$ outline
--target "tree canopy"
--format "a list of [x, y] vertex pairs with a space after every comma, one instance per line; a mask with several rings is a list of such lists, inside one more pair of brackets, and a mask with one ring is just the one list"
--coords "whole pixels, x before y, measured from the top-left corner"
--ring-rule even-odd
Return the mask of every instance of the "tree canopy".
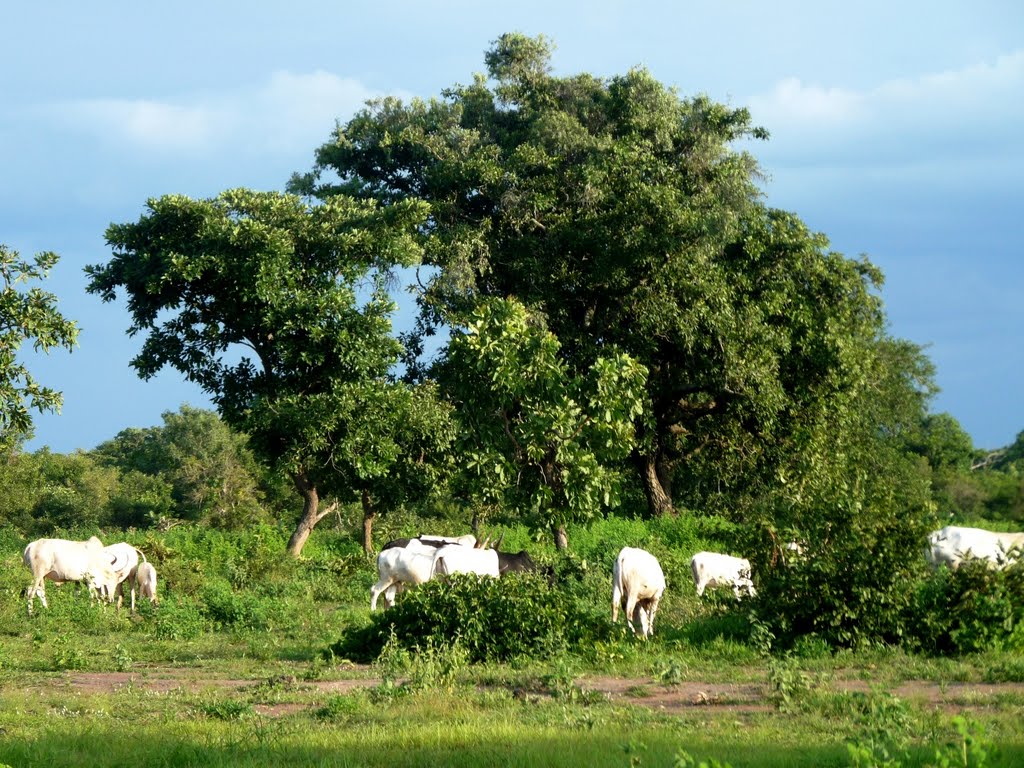
[[126, 292], [132, 320], [129, 332], [147, 335], [133, 365], [144, 379], [169, 365], [209, 393], [226, 423], [249, 436], [251, 449], [291, 478], [304, 500], [303, 512], [288, 548], [297, 555], [316, 522], [326, 513], [318, 507], [321, 492], [345, 496], [361, 491], [361, 483], [386, 473], [398, 454], [389, 424], [407, 410], [400, 405], [411, 400], [405, 384], [393, 383], [388, 375], [402, 348], [391, 332], [390, 316], [396, 307], [386, 291], [392, 269], [417, 263], [421, 252], [411, 233], [424, 219], [426, 205], [414, 201], [382, 206], [339, 196], [314, 207], [291, 195], [232, 190], [212, 199], [196, 200], [174, 195], [148, 201], [146, 214], [133, 224], [111, 225], [106, 234], [115, 254], [108, 264], [88, 267], [89, 290], [112, 302], [119, 287]]
[[627, 355], [609, 350], [584, 374], [574, 375], [559, 356], [559, 341], [544, 327], [541, 318], [531, 318], [522, 304], [513, 300], [496, 300], [480, 305], [466, 331], [452, 338], [441, 379], [454, 399], [459, 425], [458, 451], [471, 494], [506, 507], [533, 521], [536, 528], [551, 528], [561, 549], [567, 545], [564, 525], [570, 521], [586, 520], [617, 504], [619, 480], [615, 462], [629, 455], [634, 443], [634, 421], [642, 410], [645, 369]]
[[882, 276], [870, 263], [833, 252], [824, 236], [810, 232], [797, 216], [762, 205], [757, 162], [748, 152], [733, 148], [743, 140], [768, 137], [745, 109], [728, 107], [703, 96], [684, 98], [640, 68], [606, 79], [584, 74], [562, 77], [552, 74], [550, 42], [511, 33], [498, 39], [484, 57], [488, 72], [429, 101], [380, 99], [346, 123], [317, 152], [314, 171], [293, 178], [292, 188], [329, 200], [340, 193], [385, 202], [427, 200], [431, 208], [424, 234], [425, 260], [439, 268], [426, 293], [424, 321], [463, 326], [481, 301], [513, 297], [541, 316], [560, 343], [560, 357], [576, 374], [587, 370], [611, 347], [622, 351], [648, 369], [645, 404], [632, 459], [653, 513], [708, 503], [700, 488], [731, 488], [735, 493], [714, 495], [726, 509], [754, 483], [776, 476], [787, 451], [803, 451], [804, 420], [821, 411], [839, 392], [864, 385], [862, 353], [884, 338], [884, 318], [877, 292]]
[[9, 449], [21, 443], [32, 431], [32, 408], [38, 412], [59, 411], [62, 404], [62, 393], [36, 381], [19, 355], [25, 342], [30, 342], [37, 353], [61, 347], [71, 350], [76, 344], [78, 329], [74, 321], [64, 318], [57, 309], [56, 296], [36, 286], [24, 290], [23, 286], [29, 282], [45, 279], [60, 258], [52, 252], [39, 253], [31, 260], [21, 258], [19, 253], [0, 243], [0, 366], [0, 449]]

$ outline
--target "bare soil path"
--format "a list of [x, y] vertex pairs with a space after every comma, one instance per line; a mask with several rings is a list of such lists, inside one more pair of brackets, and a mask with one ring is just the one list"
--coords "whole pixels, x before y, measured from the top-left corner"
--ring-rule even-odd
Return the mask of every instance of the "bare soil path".
[[[702, 709], [711, 712], [747, 712], [770, 711], [774, 706], [768, 685], [761, 683], [731, 683], [687, 681], [674, 685], [665, 685], [651, 678], [592, 675], [579, 678], [575, 682], [583, 691], [596, 693], [615, 703], [626, 703], [673, 713], [681, 713]], [[288, 675], [259, 679], [230, 679], [203, 675], [201, 670], [172, 667], [150, 667], [141, 671], [121, 672], [68, 672], [63, 678], [63, 684], [75, 692], [86, 694], [110, 693], [126, 688], [153, 692], [221, 690], [243, 693], [247, 689], [263, 685], [278, 685], [327, 694], [338, 694], [373, 687], [382, 683], [379, 678], [360, 676], [349, 679], [302, 681]], [[916, 679], [883, 690], [899, 698], [933, 708], [958, 711], [979, 709], [995, 705], [999, 697], [1007, 695], [1024, 696], [1024, 683], [964, 683], [942, 684]], [[817, 687], [838, 691], [871, 691], [873, 686], [862, 680], [840, 679], [820, 683]], [[301, 710], [306, 705], [282, 704], [255, 707], [261, 713], [273, 716]], [[541, 698], [544, 694], [513, 689], [513, 695]]]

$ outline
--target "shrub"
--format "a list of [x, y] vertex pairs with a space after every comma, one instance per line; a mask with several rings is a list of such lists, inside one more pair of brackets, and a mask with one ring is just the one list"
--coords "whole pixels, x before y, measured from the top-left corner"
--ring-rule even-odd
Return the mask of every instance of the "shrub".
[[155, 612], [155, 620], [154, 633], [159, 638], [167, 640], [188, 640], [196, 638], [207, 629], [207, 624], [201, 612], [196, 604], [189, 600], [165, 599], [161, 603], [159, 611]]
[[610, 636], [610, 624], [576, 605], [559, 590], [552, 589], [547, 580], [535, 575], [508, 576], [498, 579], [459, 575], [444, 581], [431, 581], [406, 594], [404, 599], [388, 610], [374, 615], [370, 626], [350, 631], [327, 651], [334, 656], [366, 661], [376, 658], [392, 635], [397, 643], [408, 649], [427, 648], [431, 643], [438, 646], [458, 640], [473, 662], [509, 660], [520, 656], [547, 657], [556, 651], [580, 646]]
[[1003, 569], [993, 569], [980, 560], [967, 560], [955, 569], [940, 568], [921, 582], [909, 611], [907, 623], [911, 633], [910, 642], [919, 649], [930, 654], [970, 653], [986, 650], [998, 650], [1008, 646], [1019, 648], [1024, 638], [1024, 563], [1018, 563]]

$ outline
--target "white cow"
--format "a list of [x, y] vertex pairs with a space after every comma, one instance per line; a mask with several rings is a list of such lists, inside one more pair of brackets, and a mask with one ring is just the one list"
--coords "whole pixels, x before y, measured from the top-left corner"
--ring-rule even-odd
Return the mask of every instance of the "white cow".
[[145, 561], [139, 564], [135, 572], [128, 577], [133, 580], [132, 589], [134, 603], [134, 590], [137, 585], [140, 598], [147, 598], [153, 606], [158, 604], [157, 591], [157, 575], [154, 566], [150, 563]]
[[431, 575], [447, 575], [459, 573], [470, 573], [482, 576], [492, 576], [496, 578], [500, 576], [500, 568], [497, 550], [486, 548], [473, 548], [455, 544], [448, 544], [438, 549], [434, 555], [431, 571]]
[[[104, 552], [101, 540], [94, 536], [85, 542], [60, 539], [38, 539], [28, 544], [23, 553], [23, 562], [32, 570], [33, 580], [27, 592], [29, 615], [33, 609], [34, 600], [37, 596], [44, 607], [48, 607], [45, 594], [44, 581], [48, 579], [58, 584], [70, 581], [86, 582], [92, 594], [101, 597], [110, 584], [115, 581], [116, 575], [112, 569], [109, 556]], [[112, 593], [107, 592], [107, 599], [112, 600]]]
[[396, 590], [400, 584], [417, 585], [427, 582], [432, 574], [435, 548], [429, 548], [429, 553], [416, 548], [400, 547], [392, 547], [381, 551], [377, 557], [378, 582], [371, 587], [371, 610], [376, 610], [377, 601], [380, 594], [384, 592], [386, 607], [392, 607]]
[[447, 544], [455, 544], [471, 548], [476, 547], [478, 542], [474, 534], [467, 534], [455, 537], [447, 536], [441, 536], [426, 534], [420, 534], [417, 540], [424, 544], [438, 547]]
[[141, 561], [146, 562], [145, 555], [133, 546], [124, 541], [104, 547], [104, 552], [111, 557], [111, 567], [115, 575], [115, 579], [106, 589], [116, 597], [117, 607], [119, 611], [123, 602], [124, 583], [128, 581], [130, 589], [130, 601], [131, 611], [135, 613], [136, 579], [136, 571]]
[[740, 599], [740, 590], [745, 590], [750, 597], [756, 594], [751, 577], [751, 566], [749, 560], [724, 554], [704, 551], [695, 554], [691, 559], [691, 570], [698, 597], [702, 596], [706, 588], [711, 587], [731, 586], [737, 599]]
[[1001, 567], [1015, 561], [1018, 554], [1010, 551], [1024, 546], [1024, 533], [994, 532], [981, 529], [955, 526], [947, 526], [929, 534], [929, 545], [926, 555], [930, 563], [936, 567], [943, 564], [956, 568], [965, 559], [972, 557], [985, 560], [993, 567]]
[[626, 622], [635, 636], [636, 632], [635, 623], [640, 622], [642, 635], [645, 639], [653, 634], [653, 624], [660, 600], [666, 587], [665, 577], [658, 561], [653, 555], [643, 549], [624, 547], [620, 552], [615, 562], [613, 570], [612, 617], [613, 624], [617, 622], [620, 606], [624, 608]]

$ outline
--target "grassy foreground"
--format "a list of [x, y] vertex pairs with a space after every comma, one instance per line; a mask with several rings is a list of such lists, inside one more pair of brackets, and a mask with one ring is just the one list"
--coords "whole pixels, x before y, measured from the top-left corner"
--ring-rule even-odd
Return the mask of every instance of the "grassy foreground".
[[[163, 603], [156, 610], [145, 604], [136, 616], [91, 604], [71, 586], [48, 588], [51, 607], [28, 618], [21, 593], [28, 581], [17, 536], [0, 534], [0, 764], [11, 766], [389, 766], [684, 766], [704, 761], [741, 766], [1024, 766], [1024, 659], [1010, 651], [953, 659], [916, 656], [890, 649], [835, 653], [809, 645], [787, 659], [766, 655], [730, 630], [737, 620], [729, 600], [698, 602], [669, 563], [670, 588], [656, 638], [643, 645], [622, 631], [607, 643], [546, 661], [522, 659], [510, 664], [471, 665], [454, 649], [434, 649], [418, 654], [385, 653], [373, 666], [353, 665], [323, 653], [349, 627], [366, 625], [372, 566], [349, 542], [322, 535], [301, 564], [281, 559], [281, 536], [266, 530], [234, 535], [179, 531], [135, 540], [159, 565]], [[607, 603], [602, 566], [591, 566], [596, 604]], [[740, 692], [703, 699], [693, 691], [733, 685]], [[602, 693], [596, 680], [622, 682], [618, 696]]]

